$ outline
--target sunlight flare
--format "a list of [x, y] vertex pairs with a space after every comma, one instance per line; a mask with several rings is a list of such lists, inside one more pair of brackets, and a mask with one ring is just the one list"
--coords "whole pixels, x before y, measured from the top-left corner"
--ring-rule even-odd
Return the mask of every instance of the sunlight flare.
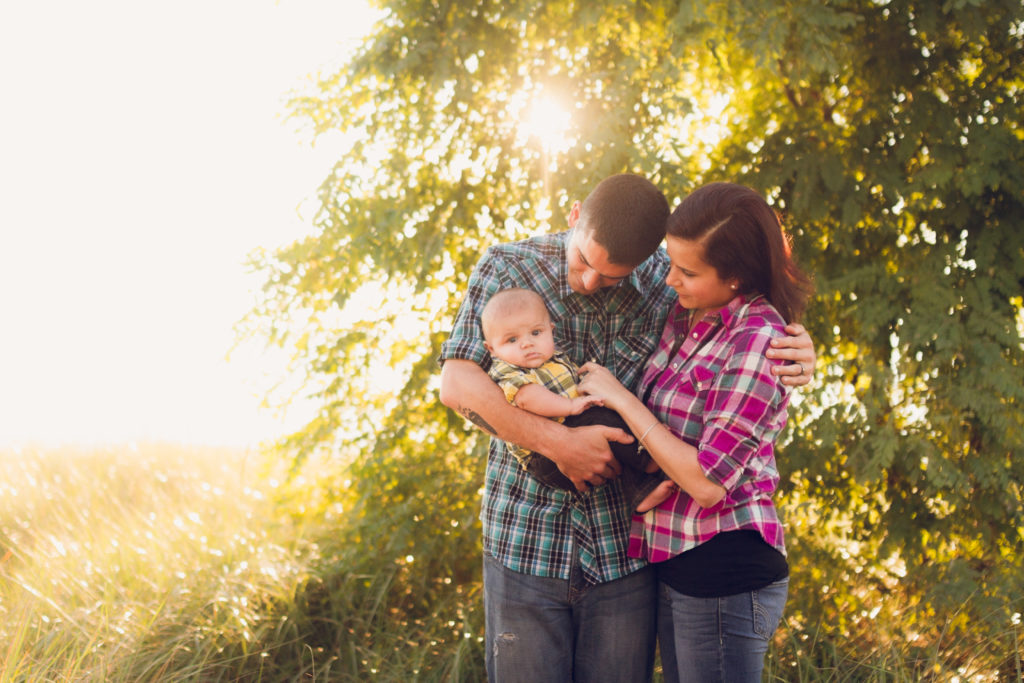
[[572, 123], [571, 112], [555, 97], [543, 94], [530, 98], [529, 93], [521, 93], [521, 97], [513, 98], [513, 109], [520, 112], [519, 134], [521, 143], [538, 142], [545, 153], [561, 153], [568, 149], [572, 141], [569, 133]]

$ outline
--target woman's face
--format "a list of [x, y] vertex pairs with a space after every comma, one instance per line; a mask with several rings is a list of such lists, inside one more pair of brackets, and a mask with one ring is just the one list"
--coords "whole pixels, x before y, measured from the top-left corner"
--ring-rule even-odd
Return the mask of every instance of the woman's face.
[[672, 264], [665, 282], [676, 291], [680, 305], [685, 308], [705, 312], [723, 307], [730, 302], [737, 293], [738, 282], [734, 279], [722, 280], [715, 269], [704, 261], [704, 248], [700, 242], [667, 235], [666, 240], [666, 249]]

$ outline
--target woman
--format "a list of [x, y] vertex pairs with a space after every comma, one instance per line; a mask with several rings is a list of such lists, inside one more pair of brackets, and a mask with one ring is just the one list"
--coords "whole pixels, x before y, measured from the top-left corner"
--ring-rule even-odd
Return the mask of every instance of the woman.
[[665, 681], [760, 681], [765, 651], [782, 615], [788, 589], [788, 573], [782, 529], [771, 497], [779, 482], [773, 446], [785, 424], [789, 390], [770, 373], [773, 362], [764, 356], [772, 338], [800, 316], [810, 292], [809, 279], [794, 265], [778, 218], [762, 197], [749, 188], [729, 183], [712, 183], [693, 192], [673, 211], [667, 226], [666, 247], [672, 266], [666, 281], [679, 296], [641, 382], [638, 399], [603, 367], [587, 363], [581, 391], [602, 397], [606, 406], [620, 413], [659, 466], [682, 490], [633, 522], [629, 554], [657, 563], [660, 586], [658, 630]]

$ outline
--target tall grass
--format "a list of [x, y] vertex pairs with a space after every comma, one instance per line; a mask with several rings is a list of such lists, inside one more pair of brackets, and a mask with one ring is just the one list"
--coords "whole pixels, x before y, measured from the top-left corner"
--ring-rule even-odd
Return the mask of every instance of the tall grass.
[[286, 621], [296, 588], [306, 579], [309, 560], [315, 547], [302, 537], [302, 527], [268, 503], [273, 483], [260, 475], [255, 454], [230, 450], [148, 446], [88, 450], [24, 450], [0, 454], [0, 681], [87, 680], [119, 681], [232, 680], [274, 671], [275, 651], [258, 643], [285, 643], [297, 636]]
[[[236, 450], [150, 445], [138, 447], [0, 452], [0, 683], [11, 681], [422, 681], [474, 681], [483, 679], [478, 584], [462, 575], [454, 581], [449, 566], [474, 550], [446, 554], [427, 550], [417, 515], [395, 506], [378, 507], [372, 499], [356, 501], [360, 514], [346, 515], [333, 482], [321, 473], [313, 480], [281, 474], [277, 482], [261, 455]], [[424, 552], [414, 560], [405, 545], [416, 542]], [[443, 536], [429, 532], [431, 542], [444, 549]], [[403, 534], [394, 534], [394, 521], [410, 525]], [[469, 500], [465, 517], [476, 517]]]
[[[484, 681], [479, 532], [476, 498], [480, 473], [457, 463], [428, 458], [396, 473], [368, 460], [344, 473], [336, 465], [280, 485], [264, 459], [250, 451], [151, 446], [87, 450], [34, 450], [0, 453], [0, 681]], [[963, 623], [964, 617], [888, 606], [840, 628], [819, 618], [801, 590], [791, 596], [786, 618], [766, 661], [766, 681], [1021, 681], [1020, 612], [969, 609], [968, 631], [947, 630], [944, 624]], [[791, 571], [798, 577], [810, 573], [797, 559]], [[884, 600], [901, 601], [896, 592]]]
[[766, 659], [765, 680], [839, 683], [927, 681], [961, 683], [976, 682], [1021, 682], [1022, 678], [1018, 622], [1009, 624], [977, 623], [978, 632], [988, 634], [974, 642], [947, 642], [944, 647], [917, 647], [896, 641], [866, 638], [843, 641], [820, 625], [811, 631], [783, 625]]

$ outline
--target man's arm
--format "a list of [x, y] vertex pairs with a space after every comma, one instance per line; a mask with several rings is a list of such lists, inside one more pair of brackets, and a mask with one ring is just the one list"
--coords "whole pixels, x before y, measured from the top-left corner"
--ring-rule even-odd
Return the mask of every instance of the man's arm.
[[501, 390], [480, 366], [469, 360], [449, 359], [443, 363], [441, 375], [441, 401], [477, 426], [500, 439], [514, 443], [541, 454], [554, 461], [561, 471], [582, 491], [587, 483], [598, 485], [618, 475], [622, 470], [608, 447], [608, 440], [627, 442], [631, 439], [623, 430], [602, 426], [593, 426], [570, 429], [556, 422], [515, 407], [508, 403]]

